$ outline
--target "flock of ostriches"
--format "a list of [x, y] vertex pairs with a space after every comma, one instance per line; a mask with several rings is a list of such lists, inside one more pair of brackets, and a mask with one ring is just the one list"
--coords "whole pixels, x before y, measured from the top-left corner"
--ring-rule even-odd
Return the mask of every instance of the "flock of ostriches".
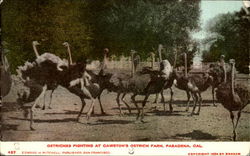
[[[18, 77], [24, 86], [18, 93], [18, 97], [17, 102], [21, 105], [24, 110], [26, 118], [30, 113], [30, 129], [34, 131], [33, 122], [34, 110], [38, 104], [39, 100], [45, 97], [45, 92], [51, 89], [49, 108], [51, 108], [51, 101], [53, 92], [59, 85], [63, 87], [80, 98], [82, 103], [81, 108], [77, 117], [78, 122], [86, 103], [85, 99], [91, 99], [91, 105], [86, 115], [88, 120], [93, 112], [95, 100], [98, 99], [102, 113], [105, 113], [100, 99], [103, 90], [107, 89], [108, 91], [117, 93], [116, 101], [119, 107], [120, 114], [122, 114], [120, 99], [127, 107], [129, 112], [131, 113], [130, 107], [124, 98], [128, 92], [132, 94], [131, 98], [138, 112], [136, 120], [144, 122], [144, 109], [149, 95], [156, 94], [156, 103], [159, 92], [161, 93], [165, 112], [165, 103], [163, 94], [163, 90], [170, 89], [171, 98], [169, 104], [169, 113], [173, 112], [172, 101], [173, 92], [171, 88], [173, 84], [179, 89], [186, 91], [188, 100], [186, 110], [188, 111], [190, 100], [192, 96], [194, 103], [191, 115], [199, 115], [202, 102], [201, 93], [206, 90], [210, 86], [212, 86], [213, 101], [214, 107], [214, 91], [216, 88], [216, 99], [229, 111], [233, 126], [233, 140], [236, 140], [236, 128], [241, 115], [242, 110], [250, 101], [250, 91], [249, 86], [240, 84], [235, 84], [235, 63], [232, 58], [229, 63], [232, 70], [227, 71], [223, 56], [221, 58], [221, 62], [210, 66], [209, 70], [201, 74], [188, 74], [186, 69], [184, 72], [178, 72], [175, 67], [176, 59], [173, 67], [168, 60], [160, 60], [160, 66], [158, 71], [150, 67], [143, 67], [140, 71], [136, 71], [135, 67], [132, 62], [132, 70], [131, 73], [120, 72], [108, 70], [107, 65], [109, 49], [104, 48], [104, 59], [98, 72], [86, 69], [86, 62], [77, 62], [73, 63], [71, 55], [70, 46], [67, 42], [63, 43], [68, 52], [69, 60], [62, 59], [55, 55], [50, 53], [44, 53], [40, 56], [36, 46], [41, 44], [34, 40], [32, 44], [37, 58], [32, 62], [25, 62], [25, 64], [17, 68]], [[10, 88], [10, 84], [1, 82], [1, 89], [7, 91], [1, 95], [5, 96]], [[145, 97], [140, 108], [135, 99], [136, 95], [142, 95]], [[3, 80], [6, 82], [11, 78], [7, 71], [2, 73]], [[131, 61], [135, 57], [135, 51], [131, 51]], [[233, 111], [237, 111], [237, 117], [235, 123]], [[23, 104], [33, 102], [32, 106], [27, 107]], [[196, 104], [199, 104], [198, 111], [195, 113]], [[42, 108], [45, 109], [45, 99]], [[186, 53], [182, 54], [186, 58]], [[185, 69], [186, 68], [186, 59], [185, 60]]]

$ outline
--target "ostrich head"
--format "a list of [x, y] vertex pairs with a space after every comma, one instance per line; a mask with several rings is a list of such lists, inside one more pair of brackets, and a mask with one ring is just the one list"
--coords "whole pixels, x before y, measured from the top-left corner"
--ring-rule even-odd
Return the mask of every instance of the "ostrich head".
[[217, 84], [221, 83], [223, 82], [225, 78], [224, 78], [225, 76], [223, 67], [219, 64], [215, 63], [216, 64], [212, 64], [210, 65], [208, 70], [207, 71], [208, 74], [213, 77], [214, 83]]
[[107, 55], [109, 53], [109, 49], [108, 48], [104, 48], [104, 55]]
[[62, 45], [66, 47], [70, 46], [71, 45], [67, 42], [64, 42]]
[[33, 41], [32, 44], [34, 46], [40, 45], [41, 44], [37, 41]]

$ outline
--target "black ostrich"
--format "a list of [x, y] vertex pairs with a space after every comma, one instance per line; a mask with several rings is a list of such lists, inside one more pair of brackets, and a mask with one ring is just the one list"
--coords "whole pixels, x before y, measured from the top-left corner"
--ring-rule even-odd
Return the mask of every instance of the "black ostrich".
[[[37, 90], [35, 94], [29, 93], [31, 94], [25, 92], [22, 94], [19, 93], [19, 97], [17, 101], [21, 104], [27, 102], [34, 102], [30, 109], [30, 129], [34, 131], [33, 124], [33, 118], [34, 110], [39, 101], [44, 95], [48, 87], [48, 86], [56, 84], [60, 85], [68, 89], [72, 93], [80, 97], [82, 102], [82, 106], [81, 111], [85, 104], [84, 98], [92, 98], [79, 87], [72, 86], [72, 81], [79, 78], [82, 78], [83, 72], [85, 71], [86, 65], [85, 63], [78, 63], [71, 65], [69, 65], [58, 57], [52, 54], [48, 53], [44, 53], [43, 55], [39, 56], [34, 62], [30, 63], [31, 62], [26, 62], [24, 66], [22, 66], [17, 69], [18, 75], [26, 87], [30, 90]], [[81, 116], [79, 112], [77, 119]]]
[[[230, 113], [230, 117], [232, 121], [233, 127], [233, 139], [235, 142], [236, 138], [236, 130], [238, 123], [239, 120], [241, 116], [241, 112], [250, 102], [250, 85], [238, 84], [235, 85], [234, 71], [235, 69], [235, 62], [232, 58], [230, 61], [231, 67], [231, 80], [226, 82], [221, 83], [216, 91], [216, 97], [220, 104], [221, 103]], [[234, 116], [233, 112], [237, 112], [237, 116], [236, 123], [234, 121]]]

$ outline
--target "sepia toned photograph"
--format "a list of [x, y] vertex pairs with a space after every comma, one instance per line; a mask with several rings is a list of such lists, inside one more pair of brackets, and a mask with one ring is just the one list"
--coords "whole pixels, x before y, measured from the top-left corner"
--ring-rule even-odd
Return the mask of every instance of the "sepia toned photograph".
[[0, 136], [2, 142], [11, 141], [84, 141], [140, 141], [144, 142], [157, 141], [182, 141], [217, 142], [250, 141], [250, 77], [250, 0], [232, 0], [228, 1], [216, 0], [2, 0], [1, 5], [1, 73]]

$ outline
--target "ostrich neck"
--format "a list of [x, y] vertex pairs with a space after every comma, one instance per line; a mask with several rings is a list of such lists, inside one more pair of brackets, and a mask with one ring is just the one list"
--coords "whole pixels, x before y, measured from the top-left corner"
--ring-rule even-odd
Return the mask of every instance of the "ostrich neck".
[[37, 58], [39, 57], [39, 55], [36, 45], [33, 44], [33, 49]]
[[151, 66], [153, 70], [154, 68], [155, 57], [153, 53], [152, 56], [151, 54], [152, 59]]
[[231, 77], [232, 75], [231, 86], [231, 91], [233, 96], [235, 94], [234, 89], [234, 65], [232, 65], [232, 70], [231, 75], [232, 73]]
[[103, 63], [103, 65], [102, 69], [105, 69], [107, 65], [107, 54], [104, 54]]
[[69, 62], [71, 66], [73, 64], [72, 59], [72, 57], [70, 47], [68, 44], [67, 48], [69, 57]]
[[188, 54], [184, 53], [184, 57], [185, 65], [185, 77], [187, 77], [187, 55]]
[[134, 54], [131, 54], [131, 75], [133, 78], [135, 70], [134, 63]]
[[173, 68], [177, 67], [176, 66], [177, 58], [177, 51], [174, 57], [174, 63]]
[[223, 67], [224, 77], [224, 83], [226, 83], [227, 79], [226, 69], [226, 65], [223, 59], [221, 62]]

